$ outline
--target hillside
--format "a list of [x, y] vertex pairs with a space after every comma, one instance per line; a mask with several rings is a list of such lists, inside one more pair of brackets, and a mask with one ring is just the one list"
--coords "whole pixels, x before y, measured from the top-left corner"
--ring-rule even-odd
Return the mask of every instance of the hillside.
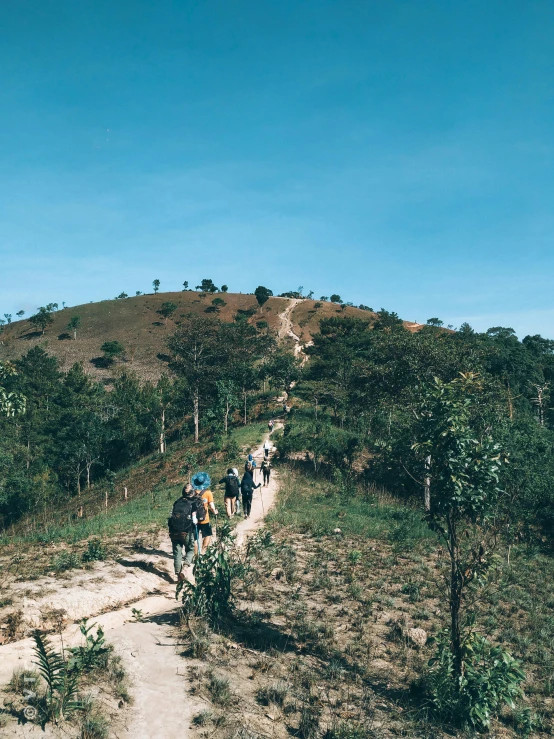
[[[18, 358], [35, 345], [41, 345], [58, 358], [62, 369], [67, 370], [74, 362], [82, 362], [88, 374], [98, 379], [109, 377], [113, 371], [97, 366], [94, 360], [102, 355], [100, 348], [105, 341], [117, 340], [125, 346], [125, 364], [145, 380], [157, 380], [167, 369], [165, 358], [167, 337], [171, 335], [181, 317], [189, 313], [218, 316], [223, 322], [232, 322], [241, 311], [252, 313], [247, 319], [251, 323], [266, 321], [271, 332], [277, 334], [280, 327], [280, 315], [291, 302], [289, 298], [273, 297], [260, 309], [253, 294], [220, 293], [210, 294], [188, 291], [152, 294], [85, 304], [59, 310], [53, 314], [54, 321], [46, 330], [44, 336], [27, 320], [17, 321], [5, 327], [0, 344], [0, 361]], [[289, 316], [295, 333], [304, 344], [318, 331], [320, 319], [338, 314], [369, 319], [376, 315], [347, 305], [344, 309], [333, 303], [305, 299], [297, 302]], [[158, 312], [166, 301], [178, 305], [173, 317], [166, 320]], [[81, 324], [77, 334], [77, 340], [73, 340], [67, 325], [72, 316], [80, 316]], [[218, 299], [225, 301], [215, 311], [212, 301]], [[406, 327], [411, 330], [414, 325], [405, 322]]]

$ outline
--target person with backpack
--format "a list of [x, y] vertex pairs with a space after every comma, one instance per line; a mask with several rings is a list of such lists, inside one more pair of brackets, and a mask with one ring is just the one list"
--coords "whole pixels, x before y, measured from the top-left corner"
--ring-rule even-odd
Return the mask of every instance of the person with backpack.
[[268, 423], [269, 432], [270, 434], [273, 430], [274, 426], [274, 421], [271, 419]]
[[247, 460], [244, 467], [245, 471], [247, 471], [250, 464], [251, 469], [250, 470], [253, 479], [255, 480], [255, 473], [257, 466], [257, 464], [251, 452], [248, 456]]
[[264, 454], [264, 458], [265, 460], [269, 459], [269, 455], [271, 448], [272, 450], [272, 445], [268, 438], [264, 442], [263, 446]]
[[[172, 513], [168, 520], [169, 535], [172, 543], [175, 575], [179, 581], [185, 580], [185, 574], [182, 570], [191, 566], [194, 557], [195, 543], [195, 528], [198, 522], [196, 515], [197, 501], [195, 491], [191, 484], [187, 484], [183, 488], [181, 497], [173, 503]], [[185, 554], [183, 562], [183, 549]]]
[[271, 464], [269, 459], [264, 459], [262, 463], [261, 468], [263, 476], [263, 482], [264, 486], [269, 485], [271, 470]]
[[230, 467], [227, 471], [227, 475], [219, 481], [219, 484], [225, 484], [224, 500], [227, 517], [230, 518], [235, 515], [237, 501], [239, 493], [240, 484], [238, 476], [238, 470]]
[[210, 543], [213, 532], [210, 520], [210, 511], [217, 516], [218, 512], [215, 506], [213, 494], [209, 488], [211, 481], [208, 473], [202, 472], [198, 472], [191, 478], [191, 483], [196, 492], [197, 500], [196, 516], [198, 521], [198, 525], [199, 531], [202, 537], [202, 554], [205, 554]]
[[253, 490], [261, 487], [261, 484], [255, 485], [253, 477], [253, 470], [252, 465], [248, 464], [241, 482], [241, 487], [242, 499], [244, 514], [244, 518], [248, 519], [250, 515], [253, 494]]

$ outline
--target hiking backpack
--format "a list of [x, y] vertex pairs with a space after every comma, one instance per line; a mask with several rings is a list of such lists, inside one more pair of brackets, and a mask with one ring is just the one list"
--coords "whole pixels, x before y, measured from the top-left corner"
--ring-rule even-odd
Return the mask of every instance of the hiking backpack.
[[198, 522], [201, 523], [206, 519], [208, 514], [207, 511], [207, 505], [204, 499], [199, 495], [196, 499], [196, 514]]
[[169, 533], [171, 538], [183, 538], [193, 530], [192, 513], [197, 509], [196, 500], [183, 497], [174, 502], [172, 513], [168, 520]]
[[239, 482], [238, 478], [234, 475], [228, 475], [225, 482], [225, 498], [234, 498], [238, 497], [239, 491]]
[[247, 495], [252, 495], [254, 487], [254, 483], [253, 478], [249, 475], [245, 474], [242, 479], [241, 486], [241, 490], [243, 494]]

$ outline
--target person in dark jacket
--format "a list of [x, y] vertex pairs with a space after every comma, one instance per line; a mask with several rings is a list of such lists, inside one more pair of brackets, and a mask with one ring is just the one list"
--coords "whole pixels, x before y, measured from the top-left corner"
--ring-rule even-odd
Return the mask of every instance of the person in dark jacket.
[[236, 504], [239, 493], [240, 484], [237, 471], [233, 468], [229, 468], [227, 471], [227, 475], [219, 481], [219, 484], [225, 484], [224, 501], [228, 519], [235, 515], [236, 509]]
[[261, 484], [256, 485], [254, 482], [252, 465], [248, 464], [241, 482], [241, 490], [244, 514], [244, 518], [248, 519], [250, 515], [253, 494], [253, 490], [259, 488]]

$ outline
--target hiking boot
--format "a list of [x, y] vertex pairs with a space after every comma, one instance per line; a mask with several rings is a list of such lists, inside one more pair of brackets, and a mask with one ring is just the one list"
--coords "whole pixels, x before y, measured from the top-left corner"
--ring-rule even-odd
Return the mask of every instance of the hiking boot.
[[179, 574], [178, 577], [178, 581], [181, 582], [185, 581], [186, 579], [186, 575], [184, 569], [184, 567]]

